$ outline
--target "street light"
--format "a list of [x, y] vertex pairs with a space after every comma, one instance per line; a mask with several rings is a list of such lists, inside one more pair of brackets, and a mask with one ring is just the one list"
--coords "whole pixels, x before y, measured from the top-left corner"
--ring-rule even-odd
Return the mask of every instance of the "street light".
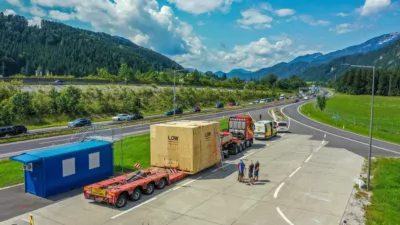
[[189, 70], [191, 68], [186, 68], [188, 69], [174, 70], [174, 82], [173, 91], [174, 95], [173, 100], [173, 120], [175, 120], [175, 116], [176, 102], [176, 97], [175, 86], [176, 82], [175, 81], [176, 77], [176, 73], [179, 72], [181, 72]]
[[354, 65], [347, 64], [341, 64], [344, 65], [353, 67], [364, 68], [369, 68], [373, 70], [372, 85], [371, 104], [370, 123], [370, 128], [369, 147], [368, 167], [367, 178], [367, 188], [369, 191], [370, 187], [370, 181], [371, 167], [372, 147], [372, 135], [373, 127], [372, 129], [373, 121], [374, 105], [374, 101], [375, 81], [375, 66]]

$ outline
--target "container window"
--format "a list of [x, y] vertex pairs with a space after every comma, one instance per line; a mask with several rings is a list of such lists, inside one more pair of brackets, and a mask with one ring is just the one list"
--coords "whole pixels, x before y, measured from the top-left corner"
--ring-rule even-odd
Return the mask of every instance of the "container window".
[[98, 152], [94, 152], [96, 153], [89, 154], [89, 169], [92, 169], [100, 167], [100, 153]]
[[67, 159], [62, 161], [63, 171], [63, 177], [69, 176], [75, 174], [75, 158], [69, 158], [71, 159]]

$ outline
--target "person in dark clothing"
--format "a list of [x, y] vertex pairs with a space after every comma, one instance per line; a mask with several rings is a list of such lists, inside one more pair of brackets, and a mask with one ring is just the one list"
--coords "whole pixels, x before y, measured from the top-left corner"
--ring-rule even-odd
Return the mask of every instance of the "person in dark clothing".
[[258, 181], [259, 171], [259, 169], [260, 165], [258, 161], [257, 160], [255, 164], [254, 179], [256, 181]]
[[254, 184], [253, 176], [254, 168], [255, 167], [253, 163], [253, 161], [251, 161], [251, 164], [249, 166], [248, 177], [249, 175], [249, 184]]
[[259, 115], [260, 119], [261, 121], [262, 119], [262, 114]]

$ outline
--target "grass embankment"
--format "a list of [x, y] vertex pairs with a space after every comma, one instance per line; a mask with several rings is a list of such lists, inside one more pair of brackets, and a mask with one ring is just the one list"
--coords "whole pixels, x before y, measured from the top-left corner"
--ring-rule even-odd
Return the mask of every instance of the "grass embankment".
[[[371, 96], [360, 96], [336, 94], [334, 95], [336, 96], [328, 100], [326, 109], [322, 112], [317, 108], [315, 107], [314, 102], [309, 103], [301, 107], [300, 111], [306, 116], [323, 123], [342, 129], [359, 134], [367, 136], [369, 135]], [[374, 111], [373, 137], [379, 139], [395, 143], [400, 143], [400, 97], [386, 97], [378, 96], [375, 98]]]
[[[115, 143], [114, 148], [114, 160], [115, 172], [120, 172], [122, 165], [122, 155], [121, 146], [123, 150], [123, 158], [124, 172], [130, 171], [134, 170], [134, 162], [139, 162], [142, 168], [146, 168], [150, 166], [150, 134], [142, 134], [140, 135], [132, 136], [124, 138], [123, 142], [120, 141]], [[4, 160], [0, 160], [0, 188], [3, 187], [10, 186], [14, 184], [22, 183], [24, 180], [24, 173], [22, 168], [22, 164], [17, 162], [6, 159]], [[221, 130], [228, 127], [228, 119], [226, 118], [220, 121], [220, 126]]]
[[373, 162], [372, 167], [373, 171], [372, 172], [373, 176], [374, 176], [371, 182], [372, 191], [373, 193], [371, 199], [371, 205], [366, 207], [366, 225], [399, 225], [400, 223], [400, 175], [400, 158], [377, 158], [377, 161]]

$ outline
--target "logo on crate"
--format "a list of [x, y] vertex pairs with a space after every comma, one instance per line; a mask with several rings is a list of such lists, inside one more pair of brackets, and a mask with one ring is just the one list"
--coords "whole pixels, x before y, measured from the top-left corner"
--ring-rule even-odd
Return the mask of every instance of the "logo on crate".
[[179, 137], [177, 136], [168, 136], [168, 140], [171, 141], [178, 141]]

